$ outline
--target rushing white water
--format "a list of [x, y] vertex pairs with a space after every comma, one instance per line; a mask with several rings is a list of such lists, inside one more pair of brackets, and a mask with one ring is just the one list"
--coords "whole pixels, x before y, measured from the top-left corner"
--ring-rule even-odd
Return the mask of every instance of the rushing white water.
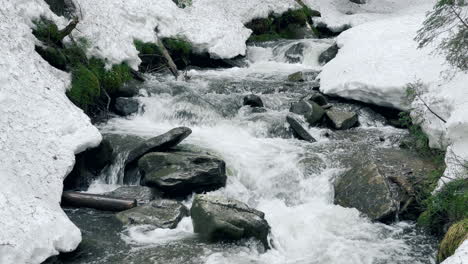
[[[332, 181], [344, 168], [339, 157], [369, 144], [367, 135], [383, 135], [390, 138], [401, 136], [404, 131], [385, 126], [380, 122], [365, 115], [365, 111], [360, 116], [362, 127], [355, 130], [358, 139], [331, 140], [323, 136], [327, 129], [309, 128], [309, 132], [319, 141], [314, 143], [295, 140], [288, 134], [284, 120], [291, 102], [301, 97], [308, 86], [283, 88], [283, 84], [288, 74], [298, 70], [319, 70], [317, 61], [318, 51], [326, 49], [327, 42], [316, 43], [306, 40], [307, 46], [300, 64], [285, 63], [284, 54], [293, 43], [283, 44], [279, 47], [249, 47], [249, 67], [223, 70], [191, 71], [192, 79], [187, 83], [177, 82], [162, 78], [153, 78], [148, 85], [149, 96], [138, 98], [145, 104], [145, 112], [130, 118], [114, 118], [100, 129], [105, 132], [137, 135], [148, 138], [165, 132], [174, 127], [183, 125], [191, 127], [193, 134], [183, 142], [208, 149], [226, 161], [228, 172], [228, 181], [226, 187], [213, 192], [242, 201], [264, 212], [271, 227], [271, 238], [274, 249], [264, 252], [258, 250], [255, 243], [228, 246], [222, 250], [204, 250], [194, 263], [276, 263], [280, 264], [339, 263], [354, 264], [389, 263], [433, 263], [432, 248], [415, 230], [413, 225], [401, 222], [393, 225], [375, 224], [359, 214], [357, 210], [334, 205]], [[138, 249], [152, 247], [194, 237], [190, 219], [186, 218], [174, 230], [150, 229], [146, 226], [129, 227], [121, 236], [124, 241]], [[252, 113], [250, 107], [241, 107], [242, 96], [252, 91], [262, 94], [268, 113]], [[380, 147], [391, 147], [393, 143], [383, 142]], [[122, 183], [114, 178], [110, 183]], [[190, 198], [185, 202], [190, 206]]]

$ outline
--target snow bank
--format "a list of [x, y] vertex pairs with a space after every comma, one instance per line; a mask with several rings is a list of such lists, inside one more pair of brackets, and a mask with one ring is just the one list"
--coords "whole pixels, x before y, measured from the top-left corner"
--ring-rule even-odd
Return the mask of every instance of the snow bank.
[[246, 49], [246, 41], [252, 32], [243, 25], [254, 18], [267, 16], [272, 11], [281, 13], [290, 8], [298, 8], [297, 3], [293, 0], [235, 0], [193, 0], [192, 6], [181, 10], [170, 0], [141, 0], [137, 1], [111, 0], [92, 1], [86, 0], [74, 0], [81, 11], [82, 20], [78, 26], [79, 30], [72, 33], [76, 37], [84, 37], [91, 41], [90, 55], [107, 58], [110, 64], [115, 64], [126, 60], [134, 69], [141, 63], [133, 43], [134, 39], [138, 39], [148, 42], [156, 42], [156, 37], [153, 29], [157, 26], [161, 37], [181, 36], [193, 43], [194, 47], [202, 51], [207, 51], [214, 58], [230, 58], [240, 55], [245, 55]]
[[[424, 12], [417, 12], [411, 15], [401, 15], [366, 23], [346, 31], [337, 38], [337, 43], [341, 47], [337, 57], [325, 66], [320, 76], [321, 80], [321, 90], [326, 93], [384, 106], [388, 106], [404, 110], [413, 108], [412, 115], [415, 120], [421, 123], [422, 127], [429, 137], [431, 147], [444, 148], [448, 146], [446, 160], [448, 167], [439, 186], [449, 179], [466, 175], [462, 169], [463, 160], [468, 161], [468, 105], [467, 74], [459, 73], [449, 79], [444, 78], [442, 73], [449, 69], [443, 57], [431, 54], [432, 48], [417, 49], [417, 44], [413, 39], [424, 18]], [[421, 100], [417, 100], [409, 105], [406, 98], [406, 85], [419, 81], [423, 84], [421, 98], [437, 113], [445, 119], [447, 123], [441, 121], [425, 107]]]
[[353, 27], [363, 23], [387, 17], [391, 17], [398, 13], [403, 14], [412, 12], [416, 10], [427, 10], [424, 5], [433, 3], [433, 0], [414, 0], [410, 1], [406, 0], [367, 0], [366, 4], [358, 4], [354, 3], [349, 0], [304, 0], [302, 1], [312, 8], [321, 12], [322, 16], [313, 19], [315, 23], [326, 25], [330, 30], [337, 32], [342, 31], [344, 27], [351, 26]]
[[42, 13], [52, 16], [45, 2], [37, 0], [0, 0], [0, 91], [0, 225], [2, 229], [0, 233], [0, 264], [39, 263], [61, 251], [70, 251], [76, 248], [81, 239], [81, 232], [67, 217], [60, 207], [63, 179], [73, 167], [75, 153], [100, 143], [101, 137], [97, 129], [91, 125], [87, 116], [70, 102], [65, 95], [65, 90], [70, 81], [68, 75], [53, 68], [34, 51], [35, 40], [30, 29], [30, 18]]

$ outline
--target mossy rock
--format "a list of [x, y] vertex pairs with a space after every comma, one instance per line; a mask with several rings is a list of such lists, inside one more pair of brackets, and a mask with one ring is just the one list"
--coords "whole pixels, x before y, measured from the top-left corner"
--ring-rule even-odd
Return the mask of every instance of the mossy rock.
[[100, 85], [99, 80], [95, 74], [84, 66], [82, 64], [72, 71], [72, 87], [67, 93], [67, 94], [71, 101], [81, 108], [86, 112], [91, 104], [93, 105], [100, 95]]
[[454, 254], [456, 250], [464, 241], [468, 239], [468, 218], [464, 219], [452, 225], [447, 232], [444, 237], [444, 238], [440, 244], [438, 253], [437, 258], [438, 263], [440, 263], [446, 259]]
[[67, 68], [67, 59], [63, 52], [60, 49], [51, 47], [35, 46], [35, 51], [45, 60], [52, 66], [58, 69], [62, 70], [66, 70]]

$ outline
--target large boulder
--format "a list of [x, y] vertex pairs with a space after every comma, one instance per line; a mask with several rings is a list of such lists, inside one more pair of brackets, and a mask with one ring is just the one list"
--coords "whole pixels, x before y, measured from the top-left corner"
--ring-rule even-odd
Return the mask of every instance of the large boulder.
[[137, 200], [138, 204], [145, 204], [159, 197], [161, 197], [161, 193], [157, 189], [144, 186], [121, 186], [115, 190], [104, 194], [106, 196], [114, 198], [127, 199], [133, 199]]
[[301, 124], [296, 118], [291, 115], [286, 116], [286, 120], [290, 126], [291, 130], [293, 131], [293, 135], [297, 138], [301, 140], [303, 140], [311, 142], [316, 142], [316, 141], [310, 134]]
[[246, 95], [243, 99], [243, 105], [245, 106], [247, 105], [253, 107], [263, 107], [264, 105], [262, 100], [259, 96], [252, 94], [248, 94], [250, 95]]
[[226, 176], [225, 162], [212, 155], [202, 153], [198, 153], [179, 151], [181, 152], [171, 152], [167, 153], [159, 152], [150, 153], [144, 156], [139, 160], [138, 165], [142, 178], [142, 184], [148, 186], [157, 188], [163, 191], [166, 196], [183, 196], [188, 195], [194, 192], [202, 192], [214, 190], [225, 186], [227, 177]]
[[127, 116], [138, 112], [140, 103], [137, 99], [133, 98], [132, 98], [118, 97], [120, 98], [116, 98], [114, 106], [115, 110], [116, 113], [122, 116]]
[[141, 143], [132, 150], [131, 150], [126, 159], [125, 164], [128, 164], [134, 162], [145, 154], [149, 152], [160, 151], [164, 151], [169, 149], [175, 146], [189, 136], [192, 132], [190, 128], [184, 127], [179, 127], [171, 130], [163, 134], [153, 138], [151, 138]]
[[387, 148], [382, 148], [367, 154], [357, 156], [356, 155], [340, 160], [344, 165], [352, 168], [335, 180], [335, 203], [347, 207], [354, 207], [374, 220], [386, 222], [394, 220], [396, 213], [402, 219], [406, 219], [415, 220], [421, 212], [418, 195], [425, 191], [423, 182], [428, 180], [428, 176], [439, 167], [432, 160], [418, 156], [418, 154], [408, 150]]
[[148, 225], [152, 225], [159, 228], [175, 228], [180, 221], [183, 217], [188, 216], [188, 209], [181, 203], [177, 201], [164, 199], [158, 199], [160, 200], [155, 200], [147, 204], [140, 206], [124, 211], [117, 213], [116, 216], [123, 224]]
[[290, 108], [290, 112], [300, 115], [304, 116], [304, 117], [309, 124], [313, 126], [319, 123], [324, 115], [325, 112], [324, 112], [323, 108], [316, 103], [312, 101], [304, 100], [300, 101], [292, 104]]
[[329, 124], [332, 128], [340, 130], [343, 130], [351, 128], [357, 125], [358, 123], [358, 116], [356, 113], [352, 112], [342, 111], [341, 111], [330, 110], [326, 111], [326, 116]]
[[392, 216], [397, 210], [397, 205], [392, 197], [392, 193], [386, 178], [380, 172], [376, 164], [370, 163], [366, 165], [354, 167], [336, 180], [334, 184], [335, 192], [334, 203], [346, 207], [356, 208], [373, 220], [384, 220]]
[[191, 210], [191, 215], [194, 228], [194, 232], [199, 234], [204, 238], [210, 241], [229, 240], [227, 241], [237, 240], [245, 238], [255, 238], [262, 242], [265, 248], [269, 248], [267, 237], [269, 233], [270, 229], [269, 225], [264, 217], [264, 213], [249, 207], [245, 204], [239, 201], [222, 197], [203, 195], [196, 195], [193, 202]]

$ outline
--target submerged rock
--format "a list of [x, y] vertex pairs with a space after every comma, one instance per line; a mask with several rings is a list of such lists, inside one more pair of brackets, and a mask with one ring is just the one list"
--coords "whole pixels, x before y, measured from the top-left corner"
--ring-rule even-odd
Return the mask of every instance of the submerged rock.
[[161, 193], [156, 189], [144, 186], [122, 186], [113, 191], [103, 194], [106, 196], [114, 198], [127, 199], [133, 199], [137, 200], [138, 204], [144, 204], [149, 202], [161, 196]]
[[298, 72], [294, 73], [288, 76], [287, 80], [291, 82], [304, 82], [306, 80], [302, 72]]
[[116, 113], [122, 116], [127, 116], [138, 112], [140, 103], [137, 99], [132, 98], [118, 97], [120, 98], [116, 98], [114, 107]]
[[356, 113], [343, 111], [328, 110], [327, 112], [326, 110], [326, 115], [328, 122], [332, 128], [340, 130], [343, 130], [351, 128], [358, 124], [358, 117]]
[[267, 238], [270, 228], [267, 222], [264, 218], [264, 213], [249, 207], [245, 204], [239, 201], [222, 197], [203, 195], [196, 195], [193, 202], [191, 210], [191, 215], [195, 233], [199, 233], [201, 236], [210, 241], [226, 240], [230, 241], [235, 240], [239, 240], [245, 238], [255, 238], [262, 242], [265, 248], [269, 248]]
[[140, 144], [132, 150], [130, 152], [126, 160], [125, 164], [128, 164], [134, 162], [145, 154], [149, 152], [156, 151], [164, 151], [169, 149], [175, 146], [189, 136], [192, 132], [190, 128], [184, 127], [179, 127], [171, 130], [163, 134], [153, 138], [148, 139]]
[[309, 133], [300, 123], [300, 122], [290, 115], [289, 114], [286, 118], [286, 120], [290, 126], [293, 131], [293, 135], [297, 138], [303, 140], [311, 142], [316, 142], [316, 141]]
[[337, 44], [334, 44], [319, 55], [319, 63], [321, 64], [325, 64], [329, 62], [333, 59], [335, 58], [338, 53], [339, 48]]
[[264, 105], [262, 99], [257, 95], [252, 94], [245, 96], [243, 99], [243, 105], [245, 106], [247, 105], [253, 107], [263, 107]]
[[148, 225], [152, 225], [159, 228], [173, 228], [177, 227], [177, 224], [181, 221], [183, 217], [188, 216], [188, 209], [181, 203], [177, 201], [170, 200], [164, 199], [155, 200], [145, 205], [136, 207], [122, 212], [117, 213], [116, 216], [121, 222], [125, 224]]
[[302, 100], [300, 101], [292, 104], [289, 111], [296, 114], [304, 116], [304, 117], [309, 124], [313, 126], [314, 125], [318, 124], [321, 120], [325, 113], [322, 107], [320, 107], [317, 103], [310, 101], [306, 100]]
[[293, 45], [285, 52], [285, 56], [288, 63], [298, 63], [302, 62], [303, 54], [305, 47], [306, 46], [302, 43], [298, 43]]
[[148, 186], [158, 188], [163, 191], [166, 196], [183, 196], [188, 195], [194, 192], [202, 192], [214, 190], [225, 186], [227, 177], [226, 178], [225, 162], [213, 156], [208, 154], [188, 152], [174, 152], [168, 153], [157, 152], [150, 153], [142, 157], [139, 161], [138, 166], [143, 177], [142, 184]]

